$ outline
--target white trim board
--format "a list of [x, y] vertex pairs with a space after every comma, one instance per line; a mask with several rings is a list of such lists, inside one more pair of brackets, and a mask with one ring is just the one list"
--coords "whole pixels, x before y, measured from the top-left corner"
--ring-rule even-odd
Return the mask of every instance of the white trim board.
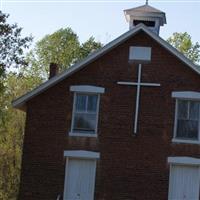
[[198, 100], [200, 100], [200, 92], [188, 91], [175, 91], [173, 92], [172, 93], [172, 98], [189, 99]]
[[[198, 144], [199, 146], [200, 142], [199, 140], [189, 140], [187, 139], [183, 140], [185, 139], [181, 139], [174, 137], [173, 137], [172, 141], [173, 143], [177, 143], [190, 144]], [[175, 135], [175, 132], [174, 133]]]
[[100, 153], [98, 152], [89, 151], [81, 150], [68, 150], [64, 151], [64, 156], [67, 157], [80, 158], [95, 159], [99, 159], [100, 157]]
[[71, 75], [99, 58], [131, 37], [136, 34], [140, 31], [143, 31], [156, 41], [162, 46], [191, 68], [194, 71], [200, 75], [200, 71], [195, 64], [178, 51], [168, 43], [156, 34], [148, 29], [145, 25], [141, 24], [140, 24], [135, 27], [135, 28], [130, 30], [111, 42], [106, 45], [102, 48], [90, 55], [80, 62], [79, 62], [66, 70], [62, 73], [56, 76], [45, 82], [31, 91], [16, 99], [12, 102], [12, 106], [19, 109], [23, 110], [27, 109], [25, 107], [27, 101], [28, 101], [39, 94]]
[[168, 163], [172, 164], [183, 165], [196, 165], [200, 166], [200, 158], [186, 157], [168, 157]]
[[98, 134], [97, 136], [97, 133], [91, 134], [89, 133], [87, 133], [75, 132], [71, 131], [67, 134], [70, 136], [75, 137], [90, 137], [97, 138]]
[[70, 86], [70, 91], [76, 92], [80, 92], [93, 93], [103, 93], [105, 92], [105, 88], [101, 87], [94, 86], [88, 85], [73, 85], [75, 86]]

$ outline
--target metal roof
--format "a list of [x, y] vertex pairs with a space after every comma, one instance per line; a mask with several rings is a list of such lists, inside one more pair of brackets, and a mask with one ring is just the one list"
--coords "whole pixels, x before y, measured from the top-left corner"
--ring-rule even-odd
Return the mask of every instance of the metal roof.
[[151, 12], [156, 13], [164, 13], [162, 11], [155, 8], [151, 6], [147, 5], [143, 5], [143, 6], [136, 7], [129, 9], [124, 10], [126, 11], [141, 12], [150, 12], [153, 13]]
[[156, 34], [149, 30], [145, 25], [141, 24], [139, 24], [134, 28], [123, 34], [100, 49], [87, 57], [83, 60], [72, 66], [66, 70], [62, 73], [48, 80], [42, 84], [31, 91], [16, 99], [12, 102], [13, 107], [26, 111], [26, 102], [45, 91], [49, 88], [55, 85], [64, 79], [68, 77], [76, 72], [81, 69], [85, 67], [90, 63], [96, 60], [105, 54], [112, 49], [116, 47], [140, 31], [143, 31], [156, 41], [162, 46], [177, 57], [179, 59], [187, 65], [194, 71], [200, 75], [200, 70], [199, 70], [197, 65], [195, 65], [192, 61], [187, 58], [168, 43]]
[[129, 21], [129, 17], [131, 16], [134, 17], [141, 17], [145, 19], [145, 18], [149, 18], [149, 16], [152, 20], [152, 18], [156, 18], [159, 19], [161, 24], [159, 25], [163, 25], [166, 24], [166, 17], [165, 13], [155, 8], [148, 5], [144, 5], [142, 6], [141, 6], [129, 9], [124, 10], [125, 16], [127, 21]]

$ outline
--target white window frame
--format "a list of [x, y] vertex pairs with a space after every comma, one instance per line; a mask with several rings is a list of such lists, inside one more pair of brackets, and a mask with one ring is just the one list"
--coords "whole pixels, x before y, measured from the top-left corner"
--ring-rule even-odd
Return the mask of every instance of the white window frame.
[[[198, 132], [198, 138], [197, 140], [185, 139], [178, 138], [176, 137], [177, 133], [177, 129], [178, 111], [178, 101], [180, 100], [195, 101], [199, 101], [200, 103], [200, 92], [188, 91], [183, 91], [179, 92], [172, 92], [172, 98], [175, 98], [176, 100], [175, 107], [175, 111], [174, 124], [173, 137], [172, 142], [177, 143], [200, 144], [200, 116], [199, 117]], [[200, 112], [199, 111], [199, 116], [200, 114]]]
[[[71, 129], [69, 133], [69, 136], [89, 137], [97, 137], [98, 122], [99, 118], [99, 112], [100, 98], [100, 94], [101, 94], [105, 92], [105, 89], [102, 87], [93, 86], [89, 85], [80, 85], [76, 86], [72, 86], [70, 87], [70, 91], [74, 92], [73, 106], [72, 115], [71, 125]], [[77, 94], [88, 95], [92, 95], [90, 94], [96, 95], [98, 96], [97, 103], [96, 119], [95, 132], [93, 133], [88, 133], [74, 132], [73, 130], [74, 124], [75, 110], [75, 106], [76, 102]]]

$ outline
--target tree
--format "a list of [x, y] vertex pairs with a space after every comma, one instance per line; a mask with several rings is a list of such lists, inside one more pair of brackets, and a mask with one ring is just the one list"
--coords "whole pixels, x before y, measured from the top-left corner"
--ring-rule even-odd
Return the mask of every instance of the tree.
[[6, 19], [10, 16], [5, 14], [0, 11], [0, 47], [1, 45], [0, 52], [0, 89], [2, 89], [3, 85], [3, 80], [5, 77], [6, 73], [6, 69], [13, 67], [17, 68], [21, 66], [23, 66], [27, 63], [25, 63], [24, 50], [28, 48], [32, 39], [32, 37], [21, 37], [21, 34], [22, 28], [18, 27], [18, 25], [16, 24], [8, 24]]
[[22, 37], [21, 34], [22, 29], [16, 24], [12, 24], [6, 23], [9, 15], [5, 14], [0, 11], [0, 77], [0, 200], [11, 200], [16, 199], [16, 196], [18, 189], [19, 180], [22, 143], [24, 123], [24, 113], [14, 110], [11, 106], [11, 101], [13, 98], [26, 91], [30, 84], [25, 83], [26, 78], [22, 80], [19, 76], [11, 71], [19, 71], [19, 69], [23, 67], [25, 71], [25, 66], [27, 66], [26, 59], [24, 53], [31, 43], [33, 37]]
[[67, 28], [68, 29], [61, 29], [51, 35], [46, 36], [36, 44], [36, 48], [29, 52], [25, 59], [23, 58], [23, 63], [31, 63], [27, 66], [22, 63], [15, 73], [9, 70], [6, 72], [6, 76], [4, 76], [4, 90], [2, 90], [0, 97], [0, 109], [2, 114], [0, 116], [0, 200], [16, 200], [19, 186], [20, 177], [21, 159], [24, 131], [25, 113], [12, 108], [11, 101], [42, 83], [47, 76], [47, 71], [49, 67], [49, 63], [53, 61], [57, 62], [61, 66], [63, 70], [79, 60], [82, 59], [90, 53], [99, 48], [101, 44], [94, 41], [93, 37], [89, 38], [84, 44], [79, 44], [78, 37], [71, 29]]
[[95, 41], [94, 37], [90, 37], [87, 41], [80, 46], [80, 51], [79, 49], [80, 54], [78, 59], [82, 59], [86, 57], [91, 53], [102, 47], [102, 44], [98, 42], [95, 42]]
[[54, 62], [52, 63], [57, 63], [59, 66], [61, 71], [62, 71], [87, 56], [92, 52], [100, 48], [103, 45], [100, 43], [95, 41], [93, 37], [90, 37], [85, 43], [81, 44], [80, 43], [77, 34], [73, 32], [74, 31], [70, 28], [64, 28], [66, 29], [61, 28], [52, 34], [48, 35], [47, 35], [38, 42], [36, 44], [35, 48], [28, 54], [27, 58], [32, 66], [36, 66], [40, 68], [43, 72], [43, 75], [47, 76], [49, 69], [49, 63]]
[[18, 74], [10, 72], [8, 73], [4, 82], [5, 87], [4, 91], [0, 97], [0, 102], [2, 113], [0, 117], [0, 200], [16, 200], [18, 192], [20, 179], [21, 159], [24, 131], [25, 117], [25, 113], [18, 110], [12, 108], [11, 101], [16, 98], [23, 94], [29, 90], [32, 89], [42, 82], [42, 78], [38, 76], [37, 71], [35, 74], [33, 69], [25, 68]]
[[191, 36], [186, 32], [182, 33], [180, 33], [174, 32], [172, 36], [167, 39], [168, 42], [173, 46], [187, 57], [192, 61], [195, 63], [198, 63], [200, 60], [200, 46], [198, 42], [194, 43], [193, 44]]
[[77, 58], [79, 46], [78, 36], [69, 28], [65, 28], [67, 29], [60, 29], [52, 34], [51, 35], [47, 35], [36, 44], [35, 52], [40, 66], [45, 66], [48, 70], [49, 63], [52, 62], [57, 63], [62, 69], [66, 66], [70, 66]]

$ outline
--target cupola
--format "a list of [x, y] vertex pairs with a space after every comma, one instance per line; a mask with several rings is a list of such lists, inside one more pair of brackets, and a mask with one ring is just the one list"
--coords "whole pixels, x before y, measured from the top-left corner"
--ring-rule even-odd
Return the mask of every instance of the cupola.
[[127, 21], [129, 24], [129, 29], [132, 29], [136, 26], [141, 23], [145, 25], [152, 31], [159, 35], [160, 27], [166, 24], [166, 18], [165, 13], [155, 8], [148, 5], [148, 0], [145, 5], [129, 9], [125, 10], [124, 11], [125, 16]]

